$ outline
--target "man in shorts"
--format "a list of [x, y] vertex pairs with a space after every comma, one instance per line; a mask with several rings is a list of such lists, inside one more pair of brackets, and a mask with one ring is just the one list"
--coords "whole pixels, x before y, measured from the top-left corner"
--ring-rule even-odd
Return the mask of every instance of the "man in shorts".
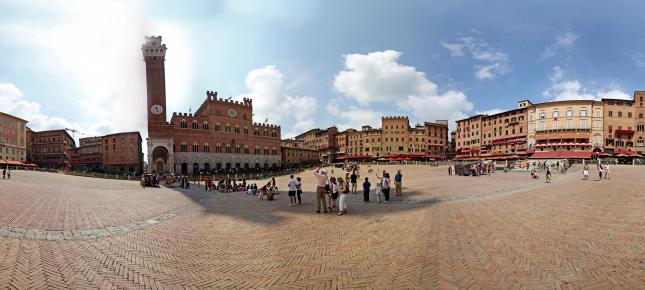
[[288, 194], [290, 201], [290, 206], [292, 206], [296, 205], [296, 196], [297, 186], [297, 182], [294, 178], [294, 175], [291, 175], [288, 183], [288, 187], [289, 189]]

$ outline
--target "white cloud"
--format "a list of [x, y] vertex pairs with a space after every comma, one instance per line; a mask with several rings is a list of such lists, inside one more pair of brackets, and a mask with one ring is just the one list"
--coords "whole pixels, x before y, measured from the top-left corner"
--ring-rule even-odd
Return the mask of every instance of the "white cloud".
[[[165, 43], [170, 42], [166, 62], [166, 72], [167, 112], [183, 111], [189, 107], [178, 109], [187, 93], [192, 78], [193, 64], [190, 34], [178, 25], [149, 21], [144, 14], [142, 3], [129, 1], [71, 1], [59, 2], [55, 5], [42, 1], [16, 3], [26, 10], [36, 10], [55, 17], [32, 18], [26, 19], [16, 18], [9, 21], [0, 21], [0, 37], [11, 40], [5, 45], [25, 50], [25, 54], [32, 55], [33, 59], [29, 64], [37, 70], [50, 74], [52, 78], [61, 80], [56, 90], [66, 93], [68, 99], [56, 96], [55, 105], [42, 109], [48, 112], [38, 112], [34, 114], [52, 114], [65, 115], [69, 119], [74, 118], [73, 124], [79, 123], [86, 134], [95, 135], [126, 131], [140, 131], [144, 139], [147, 134], [145, 114], [146, 106], [145, 69], [140, 48], [146, 35], [163, 35]], [[76, 109], [75, 114], [69, 114], [70, 108]], [[38, 119], [30, 119], [31, 123], [38, 123]]]
[[245, 83], [250, 93], [237, 96], [236, 99], [240, 100], [245, 97], [253, 99], [253, 106], [256, 122], [264, 122], [268, 117], [269, 123], [283, 124], [283, 135], [287, 137], [295, 135], [299, 132], [305, 131], [313, 128], [314, 124], [313, 117], [317, 108], [317, 102], [315, 98], [308, 96], [292, 96], [287, 93], [287, 86], [285, 82], [283, 74], [274, 66], [266, 66], [250, 71], [247, 75]]
[[507, 110], [503, 110], [498, 108], [493, 108], [495, 109], [491, 109], [482, 111], [477, 111], [476, 110], [475, 115], [492, 115], [504, 112]]
[[365, 123], [376, 119], [377, 113], [365, 107], [371, 103], [390, 104], [410, 113], [419, 120], [432, 121], [436, 119], [448, 119], [453, 121], [464, 116], [473, 109], [473, 105], [463, 92], [452, 90], [440, 93], [436, 84], [426, 78], [424, 73], [417, 71], [415, 67], [399, 64], [398, 59], [401, 53], [396, 51], [389, 50], [363, 54], [353, 54], [345, 55], [345, 69], [335, 76], [334, 88], [348, 97], [358, 102], [363, 108], [348, 106], [342, 110], [351, 112], [359, 117], [347, 122], [354, 126], [359, 127], [359, 122]]
[[559, 67], [561, 66], [555, 66], [551, 69], [553, 69], [553, 71], [551, 75], [549, 77], [549, 81], [550, 79], [553, 83], [554, 82], [561, 80], [563, 77], [563, 70]]
[[449, 50], [452, 57], [459, 57], [467, 55], [464, 51], [468, 51], [471, 59], [478, 62], [478, 63], [474, 65], [475, 70], [474, 74], [477, 79], [482, 80], [487, 80], [496, 78], [497, 76], [505, 74], [511, 71], [510, 65], [509, 64], [510, 60], [507, 54], [491, 47], [484, 40], [470, 36], [457, 38], [454, 42], [441, 42], [442, 46]]
[[551, 82], [551, 86], [542, 93], [544, 97], [555, 101], [570, 100], [600, 100], [603, 98], [626, 99], [631, 99], [630, 95], [626, 93], [615, 84], [612, 84], [612, 87], [608, 88], [594, 89], [585, 88], [579, 80], [564, 80], [564, 73], [559, 66], [555, 66], [551, 75], [548, 76]]
[[474, 66], [476, 67], [475, 75], [479, 80], [493, 79], [496, 77], [496, 73], [498, 73], [502, 68], [500, 64], [499, 63], [495, 63], [493, 64], [481, 66], [479, 65]]
[[565, 33], [559, 34], [555, 36], [555, 41], [551, 45], [547, 46], [543, 52], [542, 57], [547, 58], [555, 56], [559, 51], [564, 50], [568, 50], [573, 47], [577, 40], [578, 40], [579, 36], [571, 32], [567, 32]]
[[600, 91], [596, 94], [601, 98], [620, 99], [632, 100], [632, 96], [626, 93], [619, 89], [612, 89], [604, 91]]
[[41, 112], [42, 107], [39, 103], [27, 100], [24, 95], [14, 84], [0, 81], [0, 106], [4, 112], [18, 117], [28, 121], [27, 126], [36, 131], [44, 130], [68, 128], [78, 130], [82, 132], [85, 131], [79, 124], [71, 122], [63, 118], [54, 116], [49, 116]]
[[455, 57], [459, 56], [463, 56], [464, 54], [463, 50], [464, 46], [463, 44], [455, 43], [442, 42], [441, 43], [443, 47], [444, 47], [450, 51], [451, 55], [451, 56]]
[[356, 106], [348, 105], [341, 105], [342, 100], [331, 100], [328, 104], [326, 110], [329, 115], [333, 116], [334, 120], [338, 120], [338, 124], [336, 125], [340, 131], [350, 128], [360, 130], [362, 126], [367, 125], [374, 127], [379, 127], [381, 118], [384, 114], [368, 108], [360, 108]]

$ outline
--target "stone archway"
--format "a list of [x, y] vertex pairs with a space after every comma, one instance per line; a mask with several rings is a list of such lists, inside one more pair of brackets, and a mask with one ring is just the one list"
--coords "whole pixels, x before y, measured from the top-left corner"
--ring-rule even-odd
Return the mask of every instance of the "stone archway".
[[152, 164], [151, 166], [154, 171], [159, 172], [166, 172], [170, 171], [169, 164], [169, 153], [168, 149], [162, 146], [158, 146], [153, 149], [152, 154]]

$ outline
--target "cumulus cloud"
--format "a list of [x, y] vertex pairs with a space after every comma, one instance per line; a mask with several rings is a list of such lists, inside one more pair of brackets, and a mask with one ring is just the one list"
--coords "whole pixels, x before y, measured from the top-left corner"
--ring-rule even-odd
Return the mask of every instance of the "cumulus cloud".
[[369, 108], [362, 108], [352, 105], [341, 105], [342, 101], [334, 99], [329, 102], [326, 109], [327, 113], [335, 119], [333, 120], [338, 120], [338, 124], [336, 125], [340, 131], [350, 128], [353, 128], [359, 130], [362, 126], [367, 125], [374, 127], [379, 127], [381, 117], [384, 116], [383, 113], [377, 112]]
[[570, 100], [601, 100], [602, 98], [631, 99], [630, 95], [626, 93], [616, 85], [612, 84], [613, 87], [609, 88], [591, 89], [586, 87], [578, 80], [568, 80], [564, 78], [564, 72], [559, 66], [555, 66], [552, 73], [548, 77], [551, 82], [551, 86], [542, 93], [544, 97], [555, 101]]
[[571, 32], [565, 32], [567, 33], [562, 33], [555, 36], [555, 41], [544, 49], [542, 56], [544, 58], [549, 58], [555, 56], [559, 51], [566, 50], [564, 51], [571, 49], [578, 39], [579, 37], [578, 35]]
[[82, 132], [84, 130], [78, 123], [72, 122], [60, 117], [47, 115], [42, 112], [42, 106], [37, 102], [27, 100], [22, 92], [14, 84], [0, 81], [0, 106], [3, 112], [13, 115], [28, 121], [27, 126], [36, 131], [44, 130], [68, 128], [78, 130]]
[[[44, 15], [55, 15], [56, 17], [11, 18], [0, 21], [0, 38], [11, 39], [2, 45], [13, 50], [23, 50], [22, 55], [30, 55], [28, 65], [45, 76], [59, 81], [54, 93], [50, 95], [39, 95], [40, 98], [56, 98], [56, 102], [49, 102], [48, 106], [32, 106], [38, 109], [28, 119], [35, 130], [44, 126], [34, 125], [51, 119], [36, 119], [47, 114], [62, 116], [74, 122], [59, 122], [56, 126], [50, 125], [46, 127], [59, 129], [66, 125], [80, 124], [84, 133], [88, 135], [99, 135], [127, 131], [140, 131], [145, 139], [146, 133], [146, 113], [145, 64], [140, 50], [144, 35], [162, 35], [169, 48], [166, 67], [167, 112], [177, 111], [188, 91], [193, 69], [191, 39], [186, 30], [175, 24], [149, 21], [145, 14], [141, 3], [128, 1], [65, 1], [50, 5], [46, 1], [15, 2], [19, 8], [26, 10], [38, 10]], [[44, 104], [43, 99], [29, 96], [33, 100]], [[65, 92], [67, 100], [59, 92]], [[146, 141], [142, 143], [146, 153]], [[25, 60], [15, 60], [19, 64]]]
[[481, 39], [470, 36], [466, 36], [464, 37], [460, 37], [450, 42], [442, 41], [441, 43], [443, 47], [449, 50], [452, 57], [459, 57], [466, 56], [465, 50], [470, 58], [478, 63], [473, 66], [475, 70], [474, 74], [477, 79], [484, 80], [495, 79], [497, 76], [505, 74], [511, 71], [510, 64], [509, 65], [510, 60], [507, 54], [497, 49], [492, 48], [488, 43]]
[[350, 111], [362, 116], [364, 122], [372, 120], [375, 113], [365, 109], [367, 105], [372, 103], [389, 104], [395, 106], [402, 111], [409, 112], [418, 120], [432, 121], [436, 119], [445, 119], [454, 120], [473, 110], [473, 105], [462, 91], [451, 90], [444, 92], [439, 92], [437, 85], [426, 78], [424, 73], [416, 70], [416, 68], [398, 63], [401, 52], [390, 50], [362, 54], [353, 54], [345, 55], [345, 69], [335, 76], [334, 87], [337, 91], [354, 100], [364, 108], [360, 108], [348, 106]]
[[247, 75], [245, 84], [250, 93], [238, 95], [235, 99], [240, 100], [245, 97], [253, 99], [253, 106], [256, 122], [263, 122], [268, 119], [270, 123], [275, 123], [282, 124], [285, 137], [296, 135], [297, 132], [308, 130], [314, 127], [315, 123], [313, 117], [317, 108], [317, 102], [315, 98], [308, 96], [292, 96], [287, 93], [287, 87], [283, 75], [277, 67], [273, 66], [266, 66], [250, 71]]

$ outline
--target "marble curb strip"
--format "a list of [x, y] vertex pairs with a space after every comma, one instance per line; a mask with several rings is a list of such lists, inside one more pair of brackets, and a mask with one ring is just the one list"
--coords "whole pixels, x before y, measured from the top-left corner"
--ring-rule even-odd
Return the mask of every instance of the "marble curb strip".
[[136, 221], [121, 225], [95, 229], [56, 230], [46, 230], [26, 228], [0, 226], [0, 237], [12, 238], [26, 240], [48, 240], [52, 241], [63, 240], [90, 240], [123, 234], [134, 231], [143, 229], [161, 222], [165, 220], [173, 218], [199, 206], [202, 203], [208, 198], [202, 198], [198, 202], [189, 204], [143, 220]]

